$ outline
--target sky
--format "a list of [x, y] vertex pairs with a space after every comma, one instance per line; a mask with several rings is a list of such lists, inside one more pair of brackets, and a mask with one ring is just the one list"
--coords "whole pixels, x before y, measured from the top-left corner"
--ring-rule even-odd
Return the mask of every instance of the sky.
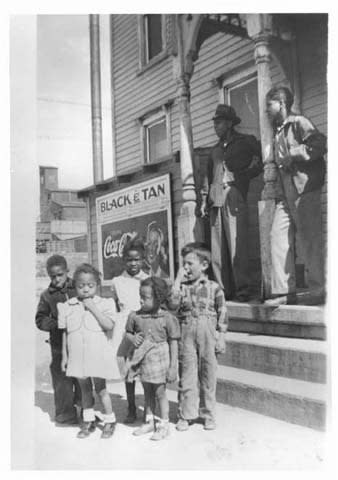
[[[93, 184], [92, 165], [92, 147], [90, 95], [89, 15], [38, 15], [37, 20], [37, 155], [38, 165], [55, 166], [59, 168], [59, 188], [79, 189]], [[107, 15], [100, 15], [101, 39], [101, 66], [102, 102], [104, 177], [107, 178], [113, 175], [111, 123], [111, 111], [109, 59], [109, 19]]]

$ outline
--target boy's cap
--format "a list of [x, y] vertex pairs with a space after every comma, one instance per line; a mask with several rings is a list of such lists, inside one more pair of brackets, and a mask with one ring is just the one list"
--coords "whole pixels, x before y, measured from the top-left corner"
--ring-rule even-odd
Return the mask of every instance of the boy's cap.
[[214, 114], [213, 120], [220, 118], [226, 119], [227, 120], [231, 120], [234, 126], [240, 123], [241, 119], [238, 117], [234, 108], [228, 105], [224, 104], [219, 104], [216, 109], [215, 116]]

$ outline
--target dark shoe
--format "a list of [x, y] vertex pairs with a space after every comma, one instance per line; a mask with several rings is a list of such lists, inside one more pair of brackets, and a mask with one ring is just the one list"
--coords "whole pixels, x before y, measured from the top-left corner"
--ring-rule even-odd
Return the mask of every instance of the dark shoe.
[[101, 436], [102, 439], [107, 439], [111, 437], [114, 433], [116, 426], [116, 422], [112, 423], [106, 423], [103, 428], [103, 430]]
[[125, 424], [131, 424], [135, 422], [137, 418], [136, 409], [136, 408], [134, 409], [128, 409], [128, 412], [126, 417], [124, 421]]
[[215, 430], [216, 428], [216, 424], [214, 420], [210, 419], [206, 419], [204, 423], [204, 429], [207, 430]]
[[88, 437], [91, 433], [95, 431], [96, 427], [95, 422], [91, 421], [93, 422], [83, 422], [81, 426], [81, 428], [76, 437], [82, 439]]
[[189, 429], [189, 422], [187, 420], [183, 419], [179, 419], [175, 427], [177, 431], [185, 431]]
[[242, 303], [248, 302], [250, 298], [249, 294], [245, 293], [239, 293], [234, 297], [232, 301]]
[[55, 425], [58, 427], [65, 427], [77, 425], [79, 424], [78, 418], [76, 417], [71, 417], [73, 418], [66, 419], [62, 419], [61, 421], [57, 419], [55, 421]]

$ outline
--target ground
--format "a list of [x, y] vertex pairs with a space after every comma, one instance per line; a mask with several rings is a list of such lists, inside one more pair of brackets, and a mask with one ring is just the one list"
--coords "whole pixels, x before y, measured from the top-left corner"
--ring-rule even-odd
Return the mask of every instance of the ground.
[[[251, 470], [256, 469], [317, 469], [323, 467], [324, 453], [325, 433], [294, 425], [255, 413], [221, 404], [217, 404], [217, 430], [204, 432], [202, 424], [195, 424], [186, 432], [177, 432], [174, 427], [177, 409], [177, 393], [169, 390], [171, 432], [168, 438], [159, 442], [149, 441], [150, 434], [142, 437], [133, 437], [132, 432], [135, 427], [122, 424], [126, 411], [124, 385], [120, 383], [110, 384], [109, 387], [118, 423], [114, 436], [108, 440], [101, 440], [99, 428], [88, 438], [82, 440], [76, 439], [77, 427], [56, 427], [52, 420], [54, 415], [53, 396], [50, 382], [49, 367], [50, 358], [49, 345], [45, 342], [49, 335], [44, 332], [36, 331], [36, 373], [34, 447], [35, 445], [35, 468], [43, 470], [98, 469], [198, 469], [202, 470], [229, 469]], [[141, 419], [143, 401], [142, 388], [137, 385], [137, 402]], [[39, 279], [37, 286], [37, 294], [46, 286], [47, 279]]]
[[[135, 427], [122, 424], [126, 411], [124, 385], [120, 383], [110, 384], [109, 387], [118, 423], [114, 436], [108, 440], [102, 440], [100, 427], [88, 438], [82, 440], [76, 439], [77, 427], [56, 427], [52, 421], [54, 412], [53, 397], [48, 369], [49, 345], [44, 342], [45, 334], [37, 332], [37, 342], [38, 362], [35, 399], [35, 468], [44, 470], [69, 469], [233, 469], [315, 469], [323, 466], [325, 433], [294, 425], [251, 412], [217, 403], [217, 430], [204, 432], [202, 424], [193, 424], [187, 432], [177, 432], [174, 427], [177, 408], [176, 391], [169, 391], [171, 431], [169, 438], [159, 442], [150, 442], [150, 434], [142, 437], [133, 437], [132, 432]], [[139, 408], [139, 418], [141, 419], [143, 402], [142, 387], [137, 385], [137, 401]]]

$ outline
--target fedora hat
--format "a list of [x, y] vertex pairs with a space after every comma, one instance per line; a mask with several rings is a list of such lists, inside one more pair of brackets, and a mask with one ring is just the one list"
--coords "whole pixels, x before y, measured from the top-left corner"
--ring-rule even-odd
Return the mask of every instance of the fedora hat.
[[218, 118], [223, 118], [232, 121], [234, 126], [240, 123], [241, 119], [238, 117], [234, 108], [228, 105], [224, 104], [219, 104], [216, 109], [215, 116], [214, 114], [213, 120], [217, 119]]

